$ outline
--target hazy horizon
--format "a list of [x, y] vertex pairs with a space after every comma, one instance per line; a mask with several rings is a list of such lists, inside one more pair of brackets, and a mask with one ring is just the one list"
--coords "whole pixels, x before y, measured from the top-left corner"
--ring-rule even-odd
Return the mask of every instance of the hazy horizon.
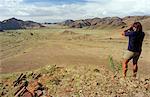
[[149, 16], [150, 14], [150, 9], [149, 4], [150, 6], [150, 1], [148, 0], [143, 0], [139, 2], [140, 1], [134, 0], [41, 0], [1, 0], [0, 3], [0, 11], [4, 13], [2, 14], [1, 12], [0, 17], [0, 21], [14, 17], [18, 19], [27, 20], [33, 20], [33, 21], [42, 23], [47, 22], [53, 23], [55, 22], [59, 22], [70, 19], [76, 20], [79, 19], [83, 19], [99, 17], [100, 18], [107, 17], [111, 17], [115, 16], [119, 17], [132, 16], [142, 16], [146, 15]]
[[[1, 21], [7, 20], [13, 18], [20, 20], [27, 21], [31, 21], [41, 23], [56, 23], [63, 22], [67, 20], [78, 20], [87, 19], [100, 18], [112, 17], [116, 17], [123, 18], [127, 16], [120, 17], [118, 16], [107, 16], [105, 17], [96, 17], [86, 18], [74, 19], [70, 19], [60, 20], [52, 22], [44, 21], [45, 22], [40, 22], [29, 19], [24, 19], [26, 20], [14, 17], [7, 18], [3, 20], [0, 20]], [[133, 16], [150, 16], [150, 15], [130, 15]]]

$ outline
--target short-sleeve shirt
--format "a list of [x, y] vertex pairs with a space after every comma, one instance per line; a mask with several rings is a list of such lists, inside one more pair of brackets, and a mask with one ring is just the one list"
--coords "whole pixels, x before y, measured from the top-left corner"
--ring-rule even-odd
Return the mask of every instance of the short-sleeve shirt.
[[142, 50], [142, 45], [145, 35], [145, 34], [146, 33], [142, 32], [128, 31], [126, 33], [125, 31], [125, 36], [128, 36], [129, 37], [128, 48], [129, 51], [137, 52], [141, 52]]

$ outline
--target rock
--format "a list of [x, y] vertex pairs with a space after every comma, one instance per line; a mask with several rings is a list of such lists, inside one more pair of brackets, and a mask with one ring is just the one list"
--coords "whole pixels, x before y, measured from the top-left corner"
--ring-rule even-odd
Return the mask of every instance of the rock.
[[98, 69], [94, 69], [94, 72], [100, 72], [100, 70]]
[[122, 94], [126, 92], [122, 89], [120, 89], [116, 92], [119, 94]]
[[145, 84], [144, 87], [146, 90], [150, 90], [150, 84]]
[[43, 95], [43, 94], [42, 90], [37, 90], [36, 92], [36, 96], [38, 96], [38, 97]]
[[33, 97], [33, 96], [30, 92], [26, 92], [20, 97]]
[[136, 94], [135, 93], [135, 97], [145, 97], [144, 93], [140, 92]]
[[100, 85], [100, 83], [95, 84], [98, 85]]
[[33, 36], [33, 33], [30, 33], [31, 36]]

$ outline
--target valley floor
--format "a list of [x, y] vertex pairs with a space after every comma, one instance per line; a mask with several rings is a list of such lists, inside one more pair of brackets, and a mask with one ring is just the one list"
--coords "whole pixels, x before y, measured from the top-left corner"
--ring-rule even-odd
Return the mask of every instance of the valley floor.
[[[50, 82], [51, 87], [48, 85], [50, 92], [54, 97], [59, 96], [63, 97], [65, 95], [71, 96], [71, 94], [78, 95], [85, 97], [85, 95], [89, 95], [89, 97], [93, 97], [101, 95], [108, 97], [109, 94], [113, 97], [117, 95], [122, 95], [126, 97], [132, 97], [139, 93], [139, 95], [144, 95], [144, 97], [148, 97], [150, 95], [149, 89], [150, 85], [146, 86], [148, 89], [144, 87], [144, 83], [149, 83], [150, 79], [149, 71], [150, 69], [150, 54], [149, 50], [150, 46], [150, 41], [147, 37], [144, 41], [143, 46], [143, 51], [139, 60], [139, 69], [137, 78], [140, 79], [132, 83], [131, 77], [132, 73], [132, 65], [130, 61], [129, 68], [128, 77], [126, 81], [122, 82], [123, 81], [121, 77], [121, 71], [117, 76], [114, 82], [112, 82], [111, 72], [112, 73], [110, 65], [109, 58], [112, 57], [116, 66], [121, 63], [122, 58], [123, 54], [126, 49], [127, 45], [127, 39], [120, 37], [117, 33], [112, 35], [108, 36], [109, 33], [106, 33], [107, 31], [96, 30], [92, 30], [66, 29], [44, 29], [42, 30], [21, 30], [11, 31], [0, 33], [1, 45], [1, 54], [0, 58], [1, 64], [1, 75], [6, 75], [12, 73], [18, 72], [23, 72], [27, 71], [28, 72], [33, 71], [46, 66], [51, 66], [56, 65], [57, 67], [64, 68], [61, 70], [66, 70], [70, 73], [64, 73], [65, 78], [63, 80], [61, 73], [60, 74], [61, 81], [59, 85]], [[59, 78], [59, 73], [56, 73], [55, 77], [58, 75]], [[130, 84], [134, 84], [137, 86], [128, 85]], [[67, 84], [69, 80], [71, 84]], [[137, 90], [133, 92], [134, 88]], [[104, 35], [105, 33], [108, 35]], [[48, 76], [47, 74], [44, 76]], [[2, 80], [6, 80], [5, 78]], [[64, 86], [69, 85], [71, 86]], [[142, 88], [142, 90], [139, 89]]]

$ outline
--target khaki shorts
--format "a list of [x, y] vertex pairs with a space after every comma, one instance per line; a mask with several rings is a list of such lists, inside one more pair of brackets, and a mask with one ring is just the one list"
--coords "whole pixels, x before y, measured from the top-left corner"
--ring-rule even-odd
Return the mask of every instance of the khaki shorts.
[[133, 60], [133, 64], [137, 64], [138, 60], [140, 56], [141, 52], [134, 52], [127, 50], [126, 50], [123, 56], [124, 59], [130, 61], [132, 58]]

